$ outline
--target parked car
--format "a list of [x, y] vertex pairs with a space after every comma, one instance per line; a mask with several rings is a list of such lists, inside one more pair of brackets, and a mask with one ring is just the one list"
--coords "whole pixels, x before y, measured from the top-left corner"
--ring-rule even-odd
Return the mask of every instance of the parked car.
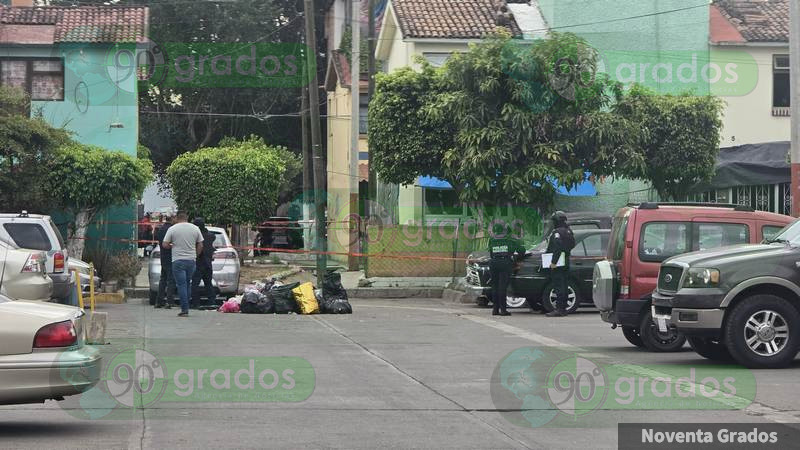
[[[81, 288], [84, 293], [90, 292], [91, 274], [91, 266], [87, 263], [74, 257], [69, 259], [68, 267], [70, 271], [77, 270], [79, 275]], [[94, 269], [94, 285], [95, 292], [100, 292], [101, 280], [96, 269]]]
[[[550, 269], [542, 267], [541, 255], [546, 251], [546, 242], [527, 252], [522, 260], [517, 263], [510, 280], [507, 302], [509, 307], [520, 307], [527, 304], [534, 309], [541, 308], [548, 312], [555, 309], [556, 294], [550, 282]], [[592, 305], [592, 276], [594, 264], [604, 258], [609, 236], [610, 230], [591, 230], [586, 229], [574, 231], [576, 246], [571, 252], [569, 277], [568, 312], [574, 312], [581, 305]], [[489, 256], [476, 262], [474, 270], [478, 275], [479, 288], [482, 296], [489, 298], [491, 293], [489, 270]]]
[[[289, 217], [271, 217], [253, 230], [257, 232], [254, 242], [254, 248], [272, 248], [299, 249], [304, 247], [302, 228], [299, 222], [291, 220]], [[254, 250], [254, 256], [259, 256], [266, 255], [270, 252], [261, 250]]]
[[[240, 264], [238, 252], [232, 246], [231, 241], [224, 228], [208, 226], [208, 231], [216, 236], [213, 244], [216, 250], [213, 257], [213, 275], [212, 280], [217, 293], [225, 298], [236, 295], [239, 287]], [[161, 270], [160, 249], [157, 245], [150, 255], [148, 266], [149, 282], [149, 303], [154, 306], [157, 296]], [[204, 286], [202, 280], [200, 286]]]
[[0, 240], [0, 295], [5, 295], [13, 299], [18, 300], [50, 301], [52, 296], [53, 282], [47, 274], [46, 263], [47, 257], [45, 252], [34, 250], [20, 249]]
[[624, 335], [631, 344], [653, 351], [677, 351], [685, 344], [685, 336], [674, 328], [660, 329], [654, 324], [651, 314], [651, 298], [657, 284], [661, 263], [671, 257], [690, 252], [740, 244], [757, 243], [774, 235], [793, 219], [787, 216], [765, 212], [757, 212], [747, 206], [713, 204], [644, 203], [621, 208], [615, 216], [606, 260], [597, 263], [594, 274], [594, 301], [601, 313], [601, 318], [615, 327], [621, 326]]
[[80, 309], [71, 306], [39, 302], [15, 301], [0, 294], [0, 343], [0, 404], [40, 403], [50, 399], [61, 400], [65, 397], [82, 393], [96, 384], [100, 378], [101, 364], [100, 352], [95, 348], [85, 345], [84, 324], [85, 313]]
[[700, 355], [713, 360], [734, 361], [750, 368], [781, 368], [793, 362], [800, 347], [800, 222], [795, 222], [777, 235], [760, 244], [691, 253], [666, 260], [661, 266], [656, 291], [653, 295], [652, 314], [658, 326], [674, 328], [687, 335], [691, 347]]
[[0, 240], [11, 244], [17, 248], [47, 252], [47, 272], [52, 281], [52, 298], [60, 303], [68, 303], [73, 291], [75, 281], [68, 269], [69, 256], [61, 234], [49, 216], [31, 214], [24, 211], [18, 214], [0, 214]]
[[[488, 264], [489, 254], [486, 250], [471, 253], [467, 258], [465, 283], [469, 292], [475, 297], [478, 305], [485, 306], [492, 302], [490, 295], [490, 278]], [[608, 214], [592, 212], [573, 212], [567, 214], [567, 222], [574, 231], [589, 230], [607, 230], [611, 228], [612, 217]], [[507, 301], [508, 307], [516, 308], [528, 305], [535, 308], [539, 306], [541, 293], [533, 294], [527, 282], [515, 283], [513, 278]], [[531, 255], [543, 253], [547, 246], [547, 239], [551, 233], [554, 225], [548, 220], [545, 224], [541, 241], [527, 251]], [[549, 311], [551, 302], [543, 302], [542, 307]], [[591, 302], [591, 295], [580, 296], [582, 300]], [[526, 258], [529, 262], [526, 266], [533, 262], [533, 259]], [[514, 288], [520, 289], [521, 293], [515, 293]], [[535, 300], [529, 304], [527, 299]], [[574, 294], [570, 293], [570, 299]]]

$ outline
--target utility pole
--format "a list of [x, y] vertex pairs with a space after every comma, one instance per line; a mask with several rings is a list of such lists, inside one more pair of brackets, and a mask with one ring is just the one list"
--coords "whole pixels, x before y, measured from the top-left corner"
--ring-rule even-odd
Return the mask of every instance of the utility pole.
[[[313, 186], [312, 164], [313, 158], [311, 152], [309, 129], [309, 97], [308, 85], [302, 87], [301, 116], [302, 149], [303, 163], [303, 193], [302, 197], [303, 211], [303, 231], [304, 249], [309, 250], [312, 248], [310, 223]], [[307, 80], [308, 73], [305, 63], [303, 66], [303, 79]]]
[[[360, 14], [361, 0], [352, 0], [351, 29], [352, 44], [350, 69], [351, 75], [351, 139], [349, 175], [350, 175], [349, 214], [350, 219], [348, 240], [350, 244], [348, 254], [356, 253], [358, 249], [358, 229], [353, 230], [353, 218], [359, 217], [359, 172], [358, 168], [359, 158], [360, 110]], [[348, 256], [348, 262], [349, 270], [354, 271], [359, 269], [358, 258], [353, 256]], [[358, 227], [360, 221], [356, 221], [355, 226]]]
[[791, 118], [791, 183], [792, 215], [800, 218], [800, 4], [797, 0], [793, 0], [789, 2], [790, 12], [790, 86]]
[[[368, 154], [367, 158], [368, 172], [368, 188], [367, 199], [365, 207], [365, 217], [363, 246], [362, 253], [369, 254], [369, 242], [368, 228], [375, 213], [375, 203], [377, 196], [377, 182], [374, 170], [372, 166], [372, 154], [368, 138]], [[369, 53], [368, 58], [368, 99], [371, 101], [374, 96], [376, 67], [375, 54], [376, 25], [375, 22], [375, 0], [368, 0], [368, 49]], [[368, 257], [364, 257], [364, 270], [366, 275], [368, 271]]]
[[316, 224], [315, 250], [318, 252], [316, 256], [317, 286], [322, 286], [327, 266], [326, 256], [327, 246], [327, 222], [326, 213], [325, 178], [326, 170], [322, 153], [319, 105], [320, 107], [318, 77], [316, 67], [316, 59], [317, 55], [316, 40], [315, 10], [313, 0], [304, 0], [304, 5], [306, 40], [308, 51], [306, 57], [306, 66], [309, 70], [310, 80], [308, 88], [309, 92], [310, 112], [311, 143], [313, 160], [315, 216]]

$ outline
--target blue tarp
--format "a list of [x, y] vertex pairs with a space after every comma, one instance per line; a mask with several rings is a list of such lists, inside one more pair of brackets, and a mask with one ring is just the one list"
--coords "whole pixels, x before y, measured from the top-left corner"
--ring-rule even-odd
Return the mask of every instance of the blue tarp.
[[453, 189], [450, 183], [444, 180], [434, 177], [427, 176], [423, 176], [418, 178], [418, 186], [431, 189]]
[[[588, 172], [586, 175], [587, 180], [568, 191], [564, 186], [557, 186], [558, 193], [567, 196], [593, 196], [598, 195], [594, 185], [588, 179], [590, 175]], [[453, 189], [450, 183], [444, 180], [428, 176], [423, 176], [418, 178], [418, 186], [430, 189]]]

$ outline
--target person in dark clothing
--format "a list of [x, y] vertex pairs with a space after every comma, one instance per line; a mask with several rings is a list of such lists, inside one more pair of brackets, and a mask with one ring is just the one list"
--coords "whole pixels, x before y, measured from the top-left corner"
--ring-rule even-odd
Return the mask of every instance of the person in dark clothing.
[[200, 294], [199, 285], [201, 280], [203, 281], [210, 305], [216, 305], [216, 296], [213, 284], [213, 255], [215, 251], [213, 244], [215, 240], [215, 236], [211, 233], [207, 229], [202, 218], [195, 218], [193, 224], [199, 228], [203, 236], [203, 248], [201, 254], [198, 256], [196, 269], [192, 278], [192, 303], [196, 305], [200, 304]]
[[511, 233], [511, 230], [504, 224], [496, 224], [493, 227], [490, 237], [489, 243], [490, 263], [491, 293], [493, 304], [493, 315], [507, 316], [511, 315], [507, 310], [507, 290], [509, 282], [514, 266], [515, 255], [525, 255], [525, 250], [520, 239], [515, 238]]
[[[568, 276], [571, 250], [574, 248], [575, 242], [573, 233], [567, 223], [567, 217], [565, 213], [560, 211], [556, 211], [551, 218], [554, 228], [548, 240], [547, 253], [552, 253], [552, 262], [550, 266], [550, 279], [556, 293], [556, 309], [546, 314], [547, 317], [563, 317], [568, 315], [567, 309], [568, 303]], [[562, 257], [564, 261], [564, 266], [558, 266], [557, 263]]]
[[163, 243], [164, 238], [168, 230], [172, 224], [172, 218], [166, 215], [165, 221], [156, 231], [155, 238], [158, 242], [160, 250], [161, 273], [159, 280], [158, 292], [155, 304], [155, 308], [165, 308], [170, 309], [174, 299], [174, 294], [176, 290], [175, 280], [173, 276], [172, 265], [172, 250], [164, 248]]

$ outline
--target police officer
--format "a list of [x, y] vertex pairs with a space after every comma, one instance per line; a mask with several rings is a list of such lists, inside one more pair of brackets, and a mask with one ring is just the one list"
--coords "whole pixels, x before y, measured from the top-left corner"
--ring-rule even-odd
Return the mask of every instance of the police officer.
[[495, 223], [492, 230], [489, 242], [491, 289], [491, 294], [493, 302], [493, 315], [508, 316], [512, 315], [507, 310], [507, 288], [513, 269], [515, 255], [525, 255], [525, 250], [520, 239], [516, 238], [511, 234], [511, 230], [503, 223]]
[[[551, 282], [557, 295], [556, 302], [556, 308], [552, 311], [545, 315], [548, 317], [563, 317], [568, 315], [567, 309], [568, 293], [568, 276], [570, 260], [570, 252], [575, 245], [575, 241], [573, 233], [567, 223], [567, 217], [565, 213], [561, 211], [556, 211], [551, 218], [554, 228], [549, 238], [546, 253], [552, 253], [552, 262], [550, 266], [550, 274]], [[557, 262], [563, 257], [564, 261], [564, 266], [557, 266]]]

